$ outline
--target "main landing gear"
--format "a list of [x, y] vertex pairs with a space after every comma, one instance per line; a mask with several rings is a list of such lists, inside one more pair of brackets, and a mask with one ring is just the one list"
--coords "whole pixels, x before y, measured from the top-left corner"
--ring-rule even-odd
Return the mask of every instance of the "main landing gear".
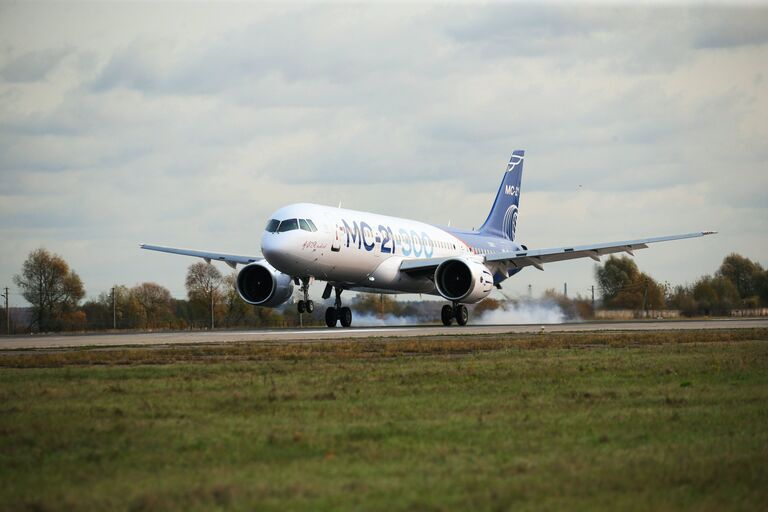
[[305, 313], [303, 312], [312, 313], [314, 310], [314, 305], [313, 301], [309, 299], [308, 293], [309, 287], [309, 278], [301, 278], [301, 285], [300, 290], [303, 294], [303, 300], [299, 300], [297, 304], [298, 313]]
[[458, 325], [463, 326], [467, 324], [468, 320], [468, 311], [466, 305], [454, 303], [453, 305], [444, 305], [441, 311], [441, 317], [442, 323], [446, 326], [450, 326], [455, 318]]
[[[350, 327], [352, 322], [352, 310], [348, 307], [342, 307], [341, 298], [342, 289], [336, 286], [335, 291], [335, 305], [326, 309], [325, 319], [327, 327], [335, 327], [338, 321], [342, 327]], [[328, 294], [326, 295], [330, 296], [330, 290], [327, 289]]]

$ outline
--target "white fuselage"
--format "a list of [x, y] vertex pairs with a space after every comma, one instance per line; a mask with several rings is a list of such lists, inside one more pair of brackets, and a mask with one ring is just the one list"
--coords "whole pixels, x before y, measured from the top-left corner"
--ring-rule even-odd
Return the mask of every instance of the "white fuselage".
[[[411, 277], [399, 271], [400, 264], [407, 259], [424, 259], [463, 256], [483, 262], [482, 249], [469, 246], [455, 235], [441, 228], [417, 221], [345, 209], [302, 203], [287, 206], [276, 211], [271, 218], [281, 222], [290, 219], [297, 219], [298, 228], [293, 228], [292, 222], [288, 231], [264, 232], [261, 239], [262, 252], [269, 263], [278, 270], [292, 276], [310, 276], [324, 281], [343, 284], [349, 289], [364, 288], [395, 292], [436, 293], [434, 284], [430, 279]], [[307, 219], [312, 223], [301, 223]]]

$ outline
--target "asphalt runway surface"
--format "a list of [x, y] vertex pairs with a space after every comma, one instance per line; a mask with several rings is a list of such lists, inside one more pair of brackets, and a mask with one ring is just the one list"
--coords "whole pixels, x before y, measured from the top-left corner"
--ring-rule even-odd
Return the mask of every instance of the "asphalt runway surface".
[[0, 350], [57, 349], [95, 347], [130, 347], [216, 343], [259, 342], [297, 342], [315, 340], [346, 340], [358, 338], [385, 337], [408, 337], [503, 334], [509, 333], [561, 332], [618, 331], [691, 330], [757, 328], [768, 328], [768, 319], [753, 319], [676, 320], [597, 322], [550, 324], [506, 325], [474, 325], [445, 327], [435, 325], [411, 326], [340, 328], [319, 328], [219, 331], [192, 331], [71, 335], [36, 335], [0, 337]]

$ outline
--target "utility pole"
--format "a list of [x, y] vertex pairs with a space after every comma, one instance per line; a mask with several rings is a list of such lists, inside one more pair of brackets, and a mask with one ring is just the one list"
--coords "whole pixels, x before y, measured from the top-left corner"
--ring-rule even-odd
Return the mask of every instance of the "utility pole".
[[114, 285], [112, 288], [112, 295], [113, 317], [113, 330], [116, 330], [116, 288]]
[[4, 288], [5, 292], [2, 296], [3, 296], [5, 300], [6, 320], [7, 334], [10, 335], [11, 333], [10, 321], [9, 298], [9, 289], [10, 288], [6, 287]]
[[592, 300], [591, 298], [592, 305], [593, 310], [594, 308], [595, 300], [594, 289], [594, 285], [592, 285], [591, 288], [591, 294]]
[[210, 306], [211, 312], [211, 320], [210, 322], [212, 331], [214, 328], [214, 294], [212, 289], [210, 296], [211, 298]]
[[567, 287], [567, 282], [565, 282], [564, 285], [564, 296], [566, 297], [568, 296]]
[[643, 298], [643, 305], [642, 307], [643, 311], [646, 311], [647, 298], [648, 290], [648, 281], [646, 278], [645, 285], [645, 286]]

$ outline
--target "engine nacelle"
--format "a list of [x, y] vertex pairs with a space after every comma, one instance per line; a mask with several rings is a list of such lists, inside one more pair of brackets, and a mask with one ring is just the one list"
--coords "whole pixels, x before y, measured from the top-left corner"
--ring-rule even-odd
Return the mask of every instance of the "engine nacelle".
[[475, 303], [487, 297], [493, 289], [493, 276], [487, 267], [481, 263], [472, 260], [468, 258], [459, 257], [449, 259], [441, 263], [437, 268], [434, 275], [436, 288], [442, 297], [453, 302], [470, 303]]
[[238, 274], [236, 283], [238, 293], [243, 300], [249, 304], [270, 307], [274, 307], [284, 303], [291, 297], [294, 289], [293, 281], [291, 277], [275, 269], [265, 261], [250, 264], [241, 269]]

